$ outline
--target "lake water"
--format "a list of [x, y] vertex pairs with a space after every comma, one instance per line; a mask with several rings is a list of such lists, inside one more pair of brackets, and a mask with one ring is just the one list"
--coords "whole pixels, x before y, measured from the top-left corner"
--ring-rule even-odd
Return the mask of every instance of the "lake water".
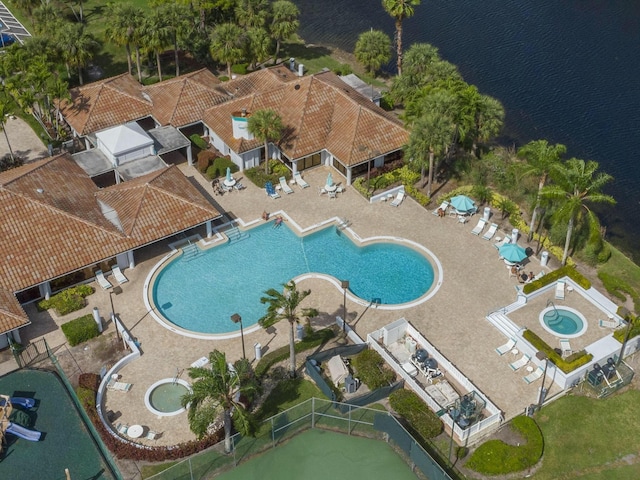
[[[443, 58], [457, 65], [467, 82], [477, 85], [481, 92], [499, 98], [508, 113], [502, 143], [519, 146], [533, 139], [543, 139], [568, 145], [567, 159], [572, 156], [599, 161], [602, 170], [614, 176], [615, 180], [607, 190], [618, 202], [617, 206], [602, 211], [600, 218], [607, 227], [607, 238], [639, 260], [640, 212], [640, 160], [638, 152], [640, 131], [640, 4], [627, 0], [588, 0], [527, 2], [510, 0], [423, 0], [413, 17], [404, 22], [403, 44], [407, 47], [414, 42], [428, 42], [438, 47]], [[384, 30], [392, 36], [395, 22], [383, 11], [380, 0], [295, 0], [301, 11], [301, 36], [309, 43], [323, 43], [352, 51], [358, 34], [371, 28]]]

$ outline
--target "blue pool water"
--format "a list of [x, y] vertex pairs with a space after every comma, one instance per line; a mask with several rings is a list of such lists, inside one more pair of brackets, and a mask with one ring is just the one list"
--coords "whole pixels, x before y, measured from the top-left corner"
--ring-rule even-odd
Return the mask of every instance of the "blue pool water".
[[265, 290], [272, 288], [282, 289], [281, 285], [299, 275], [312, 272], [327, 274], [339, 279], [349, 279], [352, 294], [367, 300], [378, 299], [384, 304], [401, 304], [417, 299], [429, 290], [434, 280], [434, 270], [430, 263], [422, 254], [405, 246], [389, 243], [377, 243], [359, 248], [344, 234], [333, 226], [300, 238], [284, 224], [279, 229], [267, 224], [250, 230], [247, 238], [222, 245], [200, 253], [195, 258], [187, 259], [180, 257], [171, 262], [160, 271], [153, 286], [153, 297], [156, 307], [166, 319], [184, 329], [202, 333], [226, 333], [238, 329], [230, 320], [231, 314], [240, 313], [244, 328], [254, 324], [266, 313], [266, 306], [259, 302]]
[[553, 309], [545, 313], [543, 317], [545, 324], [553, 331], [561, 335], [574, 335], [580, 332], [583, 328], [583, 321], [578, 315], [573, 312], [560, 308], [554, 310]]

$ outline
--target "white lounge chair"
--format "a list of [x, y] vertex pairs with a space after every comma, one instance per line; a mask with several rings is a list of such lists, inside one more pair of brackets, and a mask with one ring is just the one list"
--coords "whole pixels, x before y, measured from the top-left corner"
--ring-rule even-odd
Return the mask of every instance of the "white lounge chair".
[[555, 298], [564, 300], [565, 298], [565, 281], [563, 280], [558, 280], [556, 284]]
[[530, 283], [539, 279], [546, 274], [545, 273], [544, 271], [541, 271], [531, 279], [527, 279], [525, 282], [525, 284]]
[[132, 385], [133, 384], [123, 382], [119, 382], [119, 381], [111, 379], [107, 384], [107, 389], [113, 391], [120, 391], [127, 392], [131, 389]]
[[495, 234], [498, 228], [498, 224], [492, 222], [489, 228], [484, 234], [482, 238], [486, 240], [491, 240]]
[[572, 355], [573, 352], [570, 343], [571, 342], [567, 339], [560, 339], [560, 346], [562, 353], [562, 358]]
[[529, 361], [531, 357], [527, 354], [523, 354], [523, 356], [519, 359], [509, 364], [510, 368], [514, 371], [518, 370], [522, 367], [526, 365]]
[[302, 189], [309, 187], [310, 185], [304, 180], [299, 172], [295, 172], [297, 173], [294, 173], [294, 178], [298, 186], [299, 185]]
[[617, 328], [620, 324], [617, 320], [613, 319], [605, 320], [599, 319], [599, 327], [604, 328], [613, 328], [613, 329]]
[[512, 350], [515, 345], [517, 341], [515, 339], [511, 338], [506, 342], [506, 343], [496, 348], [495, 351], [501, 356]]
[[146, 439], [151, 440], [156, 440], [159, 435], [158, 433], [152, 430], [149, 430], [146, 435]]
[[112, 272], [116, 280], [119, 284], [122, 284], [128, 282], [128, 280], [117, 265], [112, 266]]
[[479, 235], [482, 231], [487, 223], [486, 220], [481, 218], [478, 222], [476, 226], [471, 230], [471, 233], [475, 235]]
[[103, 289], [107, 290], [113, 287], [113, 285], [106, 279], [102, 270], [97, 270], [95, 273], [96, 280], [97, 280], [99, 284]]
[[542, 376], [544, 371], [542, 367], [538, 366], [537, 369], [527, 375], [523, 377], [524, 381], [528, 384], [531, 384]]
[[294, 193], [294, 190], [289, 186], [285, 177], [282, 175], [279, 179], [279, 182], [283, 192], [287, 193], [285, 194], [290, 194]]
[[511, 236], [507, 234], [504, 238], [499, 241], [495, 242], [494, 242], [493, 246], [497, 249], [499, 250], [500, 247], [507, 244], [511, 243]]
[[439, 211], [442, 210], [445, 214], [449, 205], [450, 205], [448, 201], [443, 201], [438, 208], [434, 209], [432, 212], [433, 215], [438, 216], [439, 216]]
[[403, 201], [405, 194], [404, 190], [400, 190], [397, 195], [395, 199], [389, 204], [394, 207], [398, 207]]
[[129, 427], [128, 425], [120, 423], [118, 423], [116, 427], [117, 432], [123, 435], [126, 435], [127, 432]]

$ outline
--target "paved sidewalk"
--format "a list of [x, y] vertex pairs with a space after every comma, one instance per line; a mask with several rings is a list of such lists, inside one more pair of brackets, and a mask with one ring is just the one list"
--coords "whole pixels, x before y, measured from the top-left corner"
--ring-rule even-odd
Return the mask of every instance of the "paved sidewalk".
[[27, 123], [19, 117], [13, 116], [6, 117], [5, 132], [0, 132], [0, 157], [3, 157], [10, 152], [7, 143], [7, 136], [14, 155], [24, 157], [26, 162], [46, 157], [48, 156], [48, 150], [41, 140]]

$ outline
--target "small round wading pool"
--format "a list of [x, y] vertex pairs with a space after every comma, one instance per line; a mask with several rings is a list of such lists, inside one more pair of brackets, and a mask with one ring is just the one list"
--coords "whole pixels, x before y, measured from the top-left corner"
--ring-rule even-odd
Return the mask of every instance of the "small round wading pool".
[[179, 414], [185, 411], [181, 404], [181, 397], [191, 391], [191, 387], [185, 380], [179, 379], [167, 378], [154, 383], [147, 391], [145, 395], [145, 404], [148, 410], [158, 416], [171, 416]]
[[587, 329], [587, 322], [585, 317], [577, 310], [567, 307], [557, 307], [551, 306], [541, 311], [540, 316], [540, 322], [544, 329], [557, 336], [572, 338], [578, 337], [584, 334]]

